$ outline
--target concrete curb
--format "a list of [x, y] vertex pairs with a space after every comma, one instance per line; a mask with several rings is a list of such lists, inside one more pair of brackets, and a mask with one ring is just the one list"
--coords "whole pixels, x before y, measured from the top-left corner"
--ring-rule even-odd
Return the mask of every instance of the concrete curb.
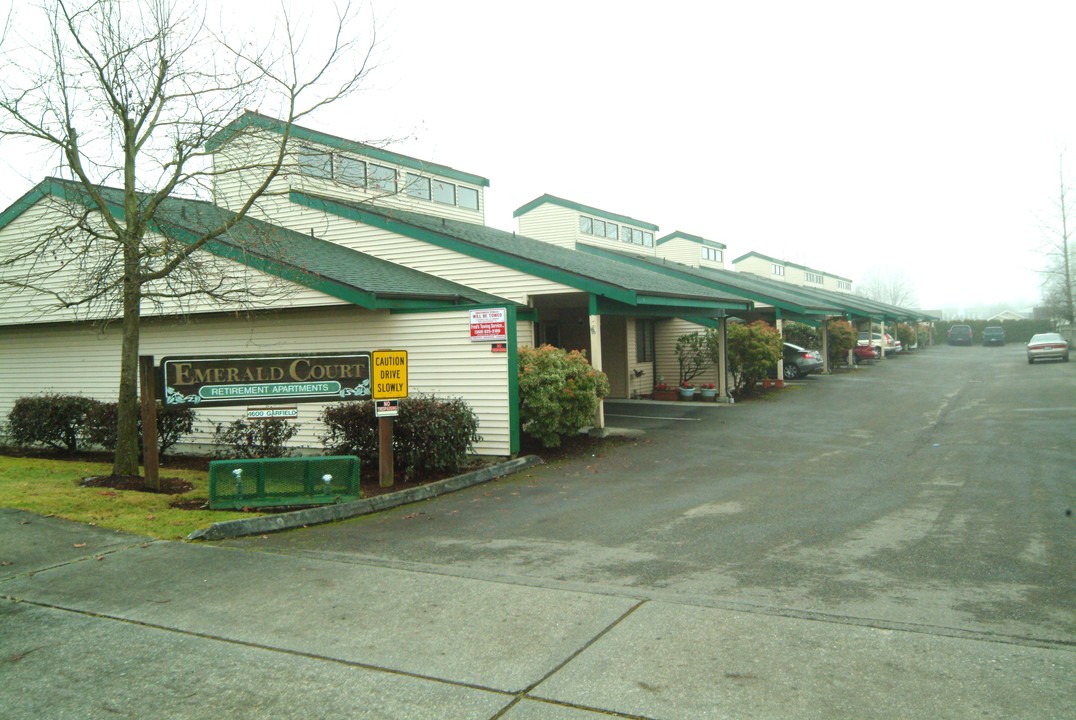
[[541, 457], [529, 455], [458, 476], [397, 492], [349, 502], [303, 509], [291, 512], [220, 522], [190, 533], [186, 540], [217, 540], [280, 531], [293, 528], [336, 521], [371, 513], [442, 495], [496, 479], [543, 463]]

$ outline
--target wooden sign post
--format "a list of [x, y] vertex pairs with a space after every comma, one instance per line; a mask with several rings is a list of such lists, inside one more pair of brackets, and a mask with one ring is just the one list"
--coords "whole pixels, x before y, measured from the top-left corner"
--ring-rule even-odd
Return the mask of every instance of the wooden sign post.
[[394, 456], [392, 448], [394, 419], [398, 412], [398, 400], [408, 397], [408, 377], [407, 352], [399, 350], [378, 350], [372, 352], [371, 383], [371, 396], [375, 404], [375, 410], [379, 423], [379, 486], [390, 487], [394, 484]]
[[155, 374], [156, 370], [153, 356], [139, 356], [139, 374], [143, 443], [143, 461], [146, 487], [156, 491], [161, 491], [159, 473], [155, 385]]

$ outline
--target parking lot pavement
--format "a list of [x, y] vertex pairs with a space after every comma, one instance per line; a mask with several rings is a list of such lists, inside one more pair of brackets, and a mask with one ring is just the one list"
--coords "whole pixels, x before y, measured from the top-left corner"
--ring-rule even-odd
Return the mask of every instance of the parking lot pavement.
[[1072, 704], [1073, 652], [977, 641], [643, 599], [631, 595], [457, 577], [432, 572], [174, 542], [154, 542], [7, 510], [0, 514], [6, 575], [0, 582], [0, 699], [5, 719], [121, 717], [218, 718], [481, 718], [585, 720], [607, 717], [659, 718], [1006, 717], [1065, 717]]

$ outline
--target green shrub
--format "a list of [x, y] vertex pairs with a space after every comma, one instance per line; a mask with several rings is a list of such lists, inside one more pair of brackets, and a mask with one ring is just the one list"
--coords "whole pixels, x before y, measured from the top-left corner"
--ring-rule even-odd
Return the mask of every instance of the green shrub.
[[577, 433], [580, 429], [593, 424], [599, 401], [609, 393], [609, 381], [605, 374], [593, 368], [583, 354], [577, 351], [567, 351], [547, 345], [536, 348], [519, 348], [519, 388], [521, 425], [523, 432], [537, 439], [546, 447], [558, 447], [563, 437]]
[[37, 396], [17, 398], [9, 414], [6, 433], [11, 442], [18, 446], [46, 445], [55, 449], [73, 453], [78, 451], [87, 414], [95, 401], [84, 396], [60, 394], [45, 394]]
[[796, 345], [809, 349], [821, 349], [821, 340], [820, 335], [817, 329], [806, 324], [792, 321], [783, 323], [783, 333], [784, 341]]
[[857, 339], [857, 334], [851, 324], [846, 320], [833, 319], [827, 323], [829, 361], [831, 365], [847, 363], [849, 351], [855, 346]]
[[909, 350], [917, 342], [915, 329], [910, 325], [906, 323], [898, 323], [892, 331], [894, 338], [900, 341], [905, 351]]
[[[162, 456], [185, 435], [192, 432], [195, 420], [194, 408], [167, 406], [158, 401], [156, 405], [158, 452]], [[93, 405], [87, 413], [84, 430], [84, 437], [87, 442], [100, 446], [108, 450], [114, 450], [117, 438], [117, 421], [118, 403], [94, 401]], [[142, 420], [140, 412], [137, 419], [139, 438], [139, 449], [142, 450]]]
[[248, 421], [244, 419], [238, 419], [227, 425], [217, 424], [214, 433], [214, 442], [217, 447], [214, 452], [215, 457], [226, 459], [243, 459], [287, 457], [292, 454], [285, 444], [297, 434], [301, 426], [283, 418], [270, 418], [260, 420]]
[[[458, 398], [442, 399], [432, 396], [413, 396], [399, 400], [399, 415], [394, 419], [393, 436], [394, 470], [407, 477], [425, 473], [453, 472], [459, 469], [480, 438], [478, 434], [478, 417], [463, 400]], [[329, 430], [321, 440], [330, 454], [352, 454], [359, 457], [361, 463], [376, 467], [379, 463], [379, 422], [372, 401], [350, 401], [327, 406], [320, 417]]]
[[758, 381], [765, 377], [783, 355], [783, 341], [776, 329], [761, 319], [750, 324], [738, 323], [729, 323], [727, 327], [727, 346], [729, 370], [733, 379], [733, 393], [738, 396], [751, 392]]

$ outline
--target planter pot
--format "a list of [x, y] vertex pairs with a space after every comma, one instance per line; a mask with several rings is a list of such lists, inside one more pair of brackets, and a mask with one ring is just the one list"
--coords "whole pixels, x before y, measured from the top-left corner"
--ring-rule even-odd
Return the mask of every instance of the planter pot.
[[678, 388], [679, 395], [681, 399], [689, 400], [692, 399], [695, 394], [696, 389], [694, 387], [690, 388]]
[[702, 388], [700, 391], [702, 400], [712, 400], [716, 398], [717, 390], [708, 388]]
[[652, 399], [658, 401], [675, 401], [677, 398], [677, 391], [669, 389], [671, 390], [654, 390], [652, 394]]

